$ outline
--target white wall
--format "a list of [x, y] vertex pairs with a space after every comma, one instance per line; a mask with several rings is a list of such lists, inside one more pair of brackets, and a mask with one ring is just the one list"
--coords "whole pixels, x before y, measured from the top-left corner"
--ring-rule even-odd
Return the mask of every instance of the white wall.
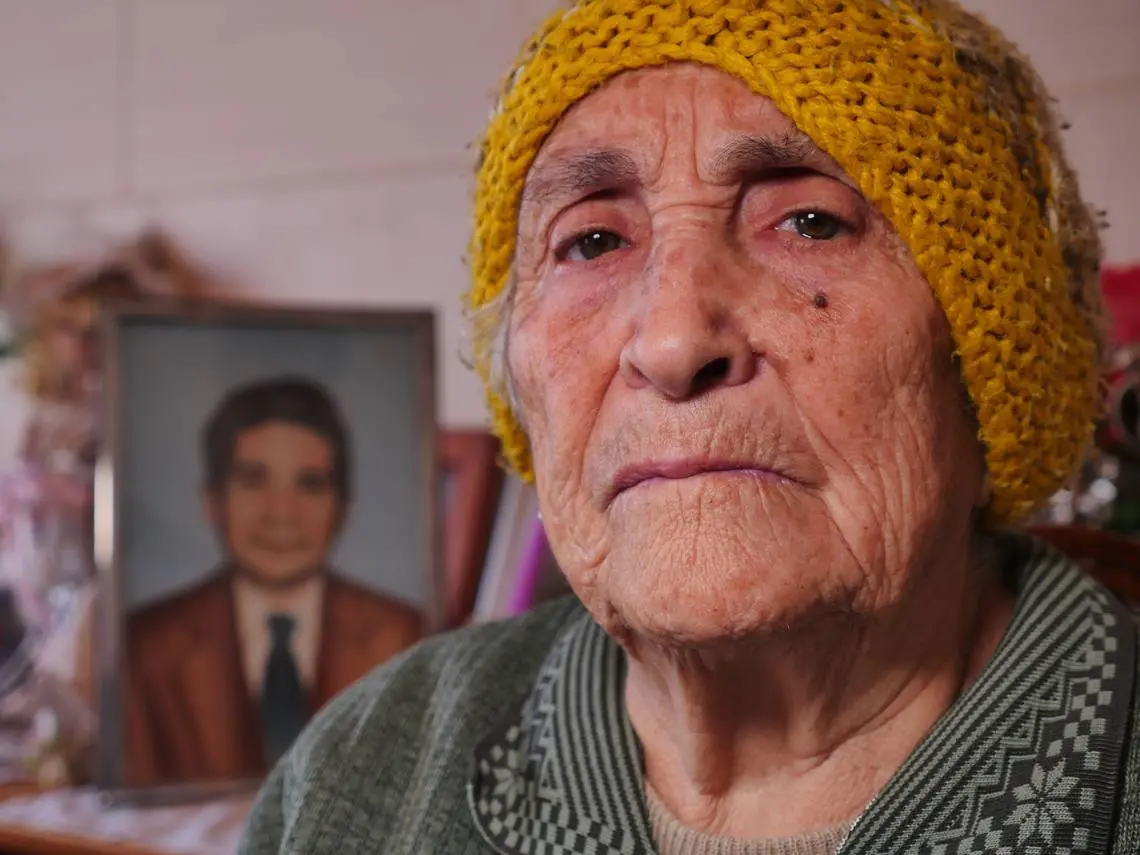
[[[458, 359], [472, 153], [467, 149], [486, 117], [496, 82], [530, 29], [554, 4], [549, 0], [0, 0], [0, 231], [29, 254], [47, 254], [93, 236], [127, 234], [146, 222], [162, 224], [241, 293], [297, 301], [436, 305], [441, 311], [441, 417], [450, 424], [480, 424], [484, 417], [479, 387]], [[1121, 262], [1140, 255], [1140, 0], [969, 0], [970, 7], [986, 9], [1035, 58], [1073, 124], [1068, 140], [1089, 197], [1110, 211], [1109, 258]]]

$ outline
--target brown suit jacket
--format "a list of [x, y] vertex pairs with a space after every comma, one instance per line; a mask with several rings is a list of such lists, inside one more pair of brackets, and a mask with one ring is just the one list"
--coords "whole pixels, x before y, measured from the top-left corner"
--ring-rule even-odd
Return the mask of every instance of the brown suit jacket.
[[[250, 695], [243, 672], [231, 582], [225, 575], [215, 575], [196, 587], [140, 610], [127, 618], [125, 751], [123, 781], [128, 787], [164, 783], [260, 778], [269, 771], [261, 742], [258, 705]], [[335, 695], [422, 636], [422, 617], [410, 607], [331, 574], [325, 587], [323, 619], [315, 682], [310, 694], [310, 709], [313, 713]]]

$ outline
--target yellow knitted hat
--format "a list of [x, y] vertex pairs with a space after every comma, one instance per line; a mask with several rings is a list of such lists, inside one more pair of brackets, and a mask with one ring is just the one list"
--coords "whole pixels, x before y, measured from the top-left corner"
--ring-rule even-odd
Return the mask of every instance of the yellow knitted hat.
[[744, 81], [753, 91], [768, 98], [846, 171], [904, 239], [949, 320], [966, 388], [974, 405], [992, 486], [991, 517], [998, 522], [1018, 521], [1040, 506], [1076, 469], [1088, 451], [1100, 400], [1101, 306], [1098, 285], [1100, 249], [1096, 226], [1061, 151], [1057, 124], [1038, 76], [999, 33], [949, 0], [585, 0], [554, 16], [529, 42], [509, 75], [485, 135], [477, 178], [474, 229], [470, 250], [474, 365], [486, 384], [494, 425], [508, 462], [525, 478], [532, 474], [527, 438], [510, 409], [497, 350], [509, 305], [520, 196], [531, 164], [560, 117], [575, 103], [620, 72], [683, 60], [713, 66]]

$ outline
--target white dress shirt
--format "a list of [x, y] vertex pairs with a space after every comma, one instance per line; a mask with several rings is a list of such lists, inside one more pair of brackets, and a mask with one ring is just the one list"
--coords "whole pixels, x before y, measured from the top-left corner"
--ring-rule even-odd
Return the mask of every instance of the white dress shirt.
[[283, 613], [294, 617], [295, 623], [290, 646], [302, 680], [302, 685], [307, 689], [311, 687], [315, 678], [320, 647], [324, 588], [324, 576], [316, 577], [295, 588], [283, 591], [262, 588], [239, 576], [234, 581], [235, 609], [246, 684], [251, 695], [260, 698], [262, 679], [272, 644], [268, 618], [274, 614]]

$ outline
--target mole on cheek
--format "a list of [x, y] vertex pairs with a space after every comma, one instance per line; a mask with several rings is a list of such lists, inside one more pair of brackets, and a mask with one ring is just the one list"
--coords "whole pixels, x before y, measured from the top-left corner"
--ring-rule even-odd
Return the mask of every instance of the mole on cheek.
[[826, 309], [829, 305], [829, 299], [825, 293], [819, 293], [814, 296], [812, 303], [816, 309]]
[[810, 364], [814, 363], [815, 355], [814, 350], [810, 349], [806, 351], [804, 358], [806, 363]]

